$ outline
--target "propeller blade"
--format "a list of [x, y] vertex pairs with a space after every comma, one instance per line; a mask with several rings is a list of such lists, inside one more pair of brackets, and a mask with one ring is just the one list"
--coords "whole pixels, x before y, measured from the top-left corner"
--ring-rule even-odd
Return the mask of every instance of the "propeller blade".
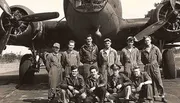
[[176, 0], [170, 0], [171, 8], [172, 6], [173, 12], [175, 10]]
[[5, 0], [0, 0], [0, 6], [6, 14], [10, 15], [11, 17], [11, 11], [9, 6]]
[[174, 15], [171, 15], [175, 12], [173, 11], [171, 11], [167, 17], [166, 19], [162, 20], [160, 20], [154, 23], [143, 30], [137, 34], [135, 36], [135, 41], [139, 41], [143, 39], [144, 36], [147, 36], [153, 34], [155, 32], [167, 23], [169, 19]]
[[136, 35], [135, 36], [135, 40], [138, 41], [142, 40], [144, 36], [147, 36], [153, 33], [159, 29], [167, 23], [167, 20], [161, 20], [159, 21], [154, 23], [143, 30]]
[[20, 20], [19, 18], [19, 21], [34, 22], [46, 20], [53, 19], [59, 17], [59, 13], [57, 12], [49, 12], [45, 13], [40, 13], [23, 16]]
[[12, 30], [13, 27], [10, 27], [10, 28], [2, 38], [1, 37], [0, 44], [0, 54], [1, 54], [7, 44], [8, 40], [9, 40], [10, 34]]

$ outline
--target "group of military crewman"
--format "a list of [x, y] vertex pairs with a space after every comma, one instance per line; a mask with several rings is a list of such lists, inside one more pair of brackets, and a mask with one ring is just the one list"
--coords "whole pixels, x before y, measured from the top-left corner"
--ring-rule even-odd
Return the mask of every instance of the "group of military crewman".
[[[79, 52], [74, 49], [75, 45], [75, 41], [71, 40], [69, 41], [68, 48], [66, 51], [60, 53], [60, 43], [53, 43], [53, 52], [48, 54], [46, 61], [46, 67], [48, 72], [49, 80], [49, 84], [50, 88], [48, 92], [48, 99], [50, 103], [56, 98], [59, 103], [104, 103], [105, 100], [111, 103], [127, 102], [138, 99], [138, 103], [142, 103], [146, 101], [150, 103], [153, 103], [154, 98], [155, 94], [154, 83], [156, 84], [157, 90], [163, 102], [168, 102], [165, 98], [165, 94], [159, 68], [159, 65], [161, 65], [162, 55], [160, 51], [156, 46], [151, 43], [151, 37], [149, 36], [144, 37], [144, 41], [145, 45], [141, 52], [134, 46], [134, 37], [131, 36], [127, 38], [127, 46], [122, 49], [122, 53], [119, 58], [116, 50], [111, 47], [112, 41], [108, 38], [104, 39], [104, 48], [99, 52], [97, 45], [92, 42], [93, 40], [91, 35], [86, 36], [86, 43], [80, 48]], [[141, 70], [140, 67], [143, 63], [145, 69]], [[124, 68], [124, 70], [121, 69]]]

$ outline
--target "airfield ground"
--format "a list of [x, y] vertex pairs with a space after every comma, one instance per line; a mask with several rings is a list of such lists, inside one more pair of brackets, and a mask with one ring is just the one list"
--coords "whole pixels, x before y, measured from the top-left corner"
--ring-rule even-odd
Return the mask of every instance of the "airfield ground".
[[[47, 103], [47, 98], [48, 84], [48, 78], [46, 70], [44, 68], [40, 70], [40, 73], [36, 74], [35, 77], [36, 79], [34, 84], [32, 85], [18, 85], [18, 69], [19, 63], [17, 62], [15, 63], [7, 64], [0, 64], [0, 103]], [[175, 78], [177, 79], [163, 79], [164, 87], [165, 87], [166, 97], [168, 101], [168, 103], [180, 103], [180, 78]], [[179, 57], [176, 61], [177, 67], [180, 67], [180, 60]], [[163, 103], [159, 101], [158, 101], [153, 102], [156, 103]]]

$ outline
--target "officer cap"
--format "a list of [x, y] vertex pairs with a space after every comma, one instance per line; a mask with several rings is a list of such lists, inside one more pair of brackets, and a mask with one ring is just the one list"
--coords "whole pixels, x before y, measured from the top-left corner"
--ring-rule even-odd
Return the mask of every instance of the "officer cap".
[[113, 70], [120, 70], [121, 68], [122, 67], [116, 64], [113, 64], [109, 67]]
[[79, 68], [75, 65], [72, 65], [71, 67], [71, 71], [72, 71], [76, 69], [77, 69]]

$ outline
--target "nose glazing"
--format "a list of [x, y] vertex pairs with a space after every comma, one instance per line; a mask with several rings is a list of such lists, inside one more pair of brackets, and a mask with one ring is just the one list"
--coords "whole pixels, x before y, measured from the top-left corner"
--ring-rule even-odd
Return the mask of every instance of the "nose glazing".
[[108, 0], [70, 0], [75, 10], [79, 11], [80, 12], [97, 12], [101, 10], [101, 8], [102, 10], [105, 5], [106, 5], [107, 1]]

